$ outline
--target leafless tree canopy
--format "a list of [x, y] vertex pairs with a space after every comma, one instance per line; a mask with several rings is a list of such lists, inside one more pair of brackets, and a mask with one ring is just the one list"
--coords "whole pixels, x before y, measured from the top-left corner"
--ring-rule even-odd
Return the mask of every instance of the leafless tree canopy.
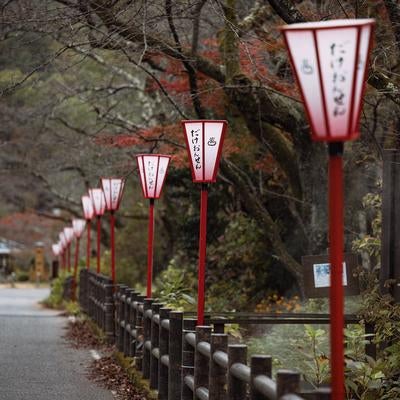
[[[400, 146], [398, 137], [400, 94], [399, 82], [400, 10], [396, 1], [338, 0], [253, 0], [144, 0], [140, 1], [116, 0], [3, 0], [1, 10], [0, 88], [3, 94], [1, 101], [1, 144], [0, 171], [4, 182], [0, 192], [4, 207], [31, 208], [48, 211], [57, 206], [73, 214], [79, 213], [79, 197], [86, 186], [95, 184], [100, 174], [132, 172], [134, 154], [143, 151], [169, 151], [182, 158], [183, 140], [172, 127], [182, 118], [228, 118], [233, 143], [243, 150], [242, 154], [232, 151], [223, 160], [220, 179], [229, 186], [229, 201], [233, 210], [239, 209], [261, 224], [271, 253], [302, 283], [299, 255], [320, 251], [328, 246], [325, 230], [326, 222], [325, 174], [326, 154], [324, 146], [310, 143], [308, 125], [290, 70], [278, 27], [285, 23], [338, 18], [373, 17], [377, 19], [376, 36], [362, 121], [362, 139], [347, 147], [346, 167], [349, 191], [347, 199], [349, 213], [346, 220], [348, 240], [354, 238], [361, 230], [359, 211], [364, 193], [376, 190], [379, 179], [382, 148]], [[177, 162], [177, 170], [182, 169], [184, 163]]]

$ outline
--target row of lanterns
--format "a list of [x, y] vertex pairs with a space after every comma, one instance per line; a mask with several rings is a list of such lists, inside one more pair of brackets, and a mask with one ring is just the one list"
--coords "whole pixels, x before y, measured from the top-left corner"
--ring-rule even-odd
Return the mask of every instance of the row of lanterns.
[[[333, 400], [342, 400], [344, 396], [344, 357], [343, 334], [344, 322], [343, 307], [344, 303], [343, 280], [343, 166], [342, 158], [345, 141], [356, 139], [359, 135], [359, 121], [365, 87], [366, 73], [373, 35], [374, 19], [349, 19], [340, 20], [293, 24], [281, 28], [295, 77], [297, 81], [310, 125], [313, 140], [327, 142], [329, 151], [329, 239], [331, 272], [330, 297], [330, 312], [331, 316], [330, 339], [331, 344], [332, 396]], [[215, 182], [220, 158], [222, 145], [227, 125], [225, 121], [183, 121], [187, 148], [191, 163], [193, 181], [202, 184], [201, 193], [198, 280], [198, 325], [204, 324], [204, 293], [208, 183]], [[144, 197], [150, 199], [148, 254], [148, 286], [147, 295], [151, 297], [151, 279], [153, 232], [153, 214], [154, 200], [160, 195], [169, 162], [169, 156], [141, 155], [138, 159], [138, 166]], [[90, 205], [93, 205], [94, 211], [98, 218], [98, 256], [99, 258], [100, 217], [106, 208], [110, 211], [112, 238], [111, 236], [112, 252], [114, 258], [114, 213], [118, 208], [124, 185], [123, 180], [102, 179], [103, 189], [92, 189], [89, 194], [91, 199], [84, 200], [85, 218], [90, 222]], [[74, 234], [79, 241], [85, 223], [74, 222], [72, 228], [65, 228], [60, 235], [60, 241], [55, 250], [56, 255], [59, 249], [64, 258], [66, 248], [69, 266], [70, 266], [69, 244]], [[113, 268], [113, 281], [116, 273]]]
[[[202, 184], [201, 192], [199, 252], [198, 319], [204, 322], [206, 241], [208, 183], [215, 183], [223, 144], [228, 122], [220, 120], [189, 120], [182, 121], [189, 155], [191, 162], [192, 177], [194, 182]], [[88, 194], [82, 197], [82, 203], [84, 219], [74, 219], [71, 226], [65, 227], [59, 235], [59, 242], [52, 245], [53, 253], [61, 258], [61, 265], [71, 273], [71, 244], [74, 238], [76, 239], [73, 279], [75, 283], [77, 278], [80, 239], [86, 226], [87, 230], [87, 244], [86, 267], [90, 269], [91, 221], [95, 216], [97, 220], [97, 273], [101, 272], [100, 248], [101, 244], [101, 219], [105, 212], [109, 212], [110, 222], [111, 278], [114, 284], [116, 280], [115, 255], [115, 214], [118, 210], [122, 199], [125, 185], [125, 178], [101, 178], [101, 187], [89, 189]], [[141, 154], [136, 157], [143, 197], [149, 200], [148, 235], [147, 274], [147, 286], [146, 295], [151, 298], [152, 292], [154, 236], [154, 210], [155, 200], [160, 197], [166, 178], [171, 156], [158, 154]]]

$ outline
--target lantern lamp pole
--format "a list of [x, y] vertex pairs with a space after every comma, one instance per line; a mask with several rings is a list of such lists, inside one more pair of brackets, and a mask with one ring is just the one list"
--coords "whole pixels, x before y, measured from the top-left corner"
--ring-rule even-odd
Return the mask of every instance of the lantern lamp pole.
[[61, 257], [62, 263], [62, 269], [64, 273], [65, 271], [66, 264], [65, 259], [65, 248], [64, 250], [63, 248]]
[[87, 219], [87, 239], [86, 264], [87, 270], [91, 269], [90, 268], [91, 247], [91, 228], [90, 224], [91, 220], [89, 219]]
[[150, 198], [149, 205], [149, 209], [148, 232], [148, 249], [147, 266], [148, 264], [147, 273], [147, 297], [151, 299], [152, 293], [152, 286], [153, 264], [154, 238], [154, 202], [155, 204], [154, 198]]
[[343, 278], [343, 243], [344, 225], [343, 198], [343, 142], [335, 142], [329, 144], [329, 231], [330, 253], [331, 276], [330, 295], [331, 337], [330, 336], [331, 346], [332, 396], [333, 399], [344, 399], [344, 301]]
[[73, 283], [72, 300], [75, 301], [76, 299], [77, 278], [78, 265], [79, 251], [80, 243], [80, 239], [78, 236], [76, 239], [75, 251], [74, 270]]
[[71, 242], [69, 242], [67, 246], [67, 255], [68, 269], [68, 273], [72, 272], [71, 271]]
[[112, 282], [114, 285], [116, 281], [115, 260], [115, 218], [114, 211], [110, 211], [110, 225], [111, 235], [110, 239], [111, 243], [111, 274]]
[[100, 244], [101, 234], [101, 217], [99, 214], [97, 217], [97, 274], [99, 274], [101, 270], [100, 249], [101, 243]]
[[197, 312], [198, 318], [197, 325], [204, 325], [205, 294], [205, 283], [206, 261], [206, 249], [207, 227], [207, 216], [208, 194], [208, 186], [206, 183], [202, 183], [201, 189], [200, 214], [200, 221], [199, 244], [199, 251], [198, 274], [198, 305]]

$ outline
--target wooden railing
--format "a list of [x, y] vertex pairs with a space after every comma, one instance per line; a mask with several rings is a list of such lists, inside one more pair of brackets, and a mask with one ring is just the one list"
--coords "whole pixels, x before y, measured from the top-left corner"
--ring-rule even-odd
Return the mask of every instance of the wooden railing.
[[[153, 299], [146, 298], [136, 291], [124, 285], [117, 285], [114, 289], [109, 278], [82, 269], [80, 277], [80, 303], [82, 308], [98, 325], [106, 334], [108, 341], [116, 344], [117, 349], [126, 356], [134, 358], [136, 367], [149, 382], [150, 387], [158, 391], [158, 399], [163, 400], [246, 400], [276, 399], [295, 400], [306, 399], [321, 400], [330, 399], [330, 390], [326, 388], [310, 391], [302, 390], [299, 372], [281, 369], [277, 372], [276, 380], [272, 380], [272, 357], [262, 355], [252, 355], [248, 366], [247, 346], [240, 344], [228, 344], [228, 335], [223, 332], [225, 324], [234, 322], [274, 324], [279, 323], [329, 323], [329, 316], [317, 314], [291, 314], [287, 316], [257, 316], [253, 314], [235, 314], [227, 313], [222, 316], [206, 316], [206, 326], [196, 326], [195, 316], [167, 308]], [[358, 323], [356, 316], [346, 316], [346, 323]]]

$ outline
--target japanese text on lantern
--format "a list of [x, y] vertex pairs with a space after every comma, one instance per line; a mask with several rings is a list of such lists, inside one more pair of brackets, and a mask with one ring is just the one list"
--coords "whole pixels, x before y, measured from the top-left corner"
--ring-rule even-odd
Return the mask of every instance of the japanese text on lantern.
[[343, 115], [346, 113], [345, 100], [346, 95], [344, 86], [345, 86], [347, 78], [347, 72], [344, 68], [346, 52], [346, 46], [349, 42], [337, 43], [333, 42], [330, 46], [330, 67], [332, 71], [332, 80], [333, 84], [332, 91], [333, 100], [335, 105], [333, 110], [333, 114], [335, 117]]
[[193, 152], [193, 159], [195, 163], [195, 168], [196, 170], [201, 169], [201, 160], [200, 151], [201, 149], [199, 141], [200, 141], [199, 137], [200, 129], [192, 129], [191, 132], [191, 140]]
[[149, 191], [153, 190], [155, 186], [155, 164], [153, 160], [148, 160], [147, 163], [147, 177], [148, 183], [147, 181]]
[[113, 198], [111, 199], [112, 205], [113, 207], [117, 207], [119, 199], [121, 188], [121, 181], [117, 180], [112, 180], [111, 197]]

